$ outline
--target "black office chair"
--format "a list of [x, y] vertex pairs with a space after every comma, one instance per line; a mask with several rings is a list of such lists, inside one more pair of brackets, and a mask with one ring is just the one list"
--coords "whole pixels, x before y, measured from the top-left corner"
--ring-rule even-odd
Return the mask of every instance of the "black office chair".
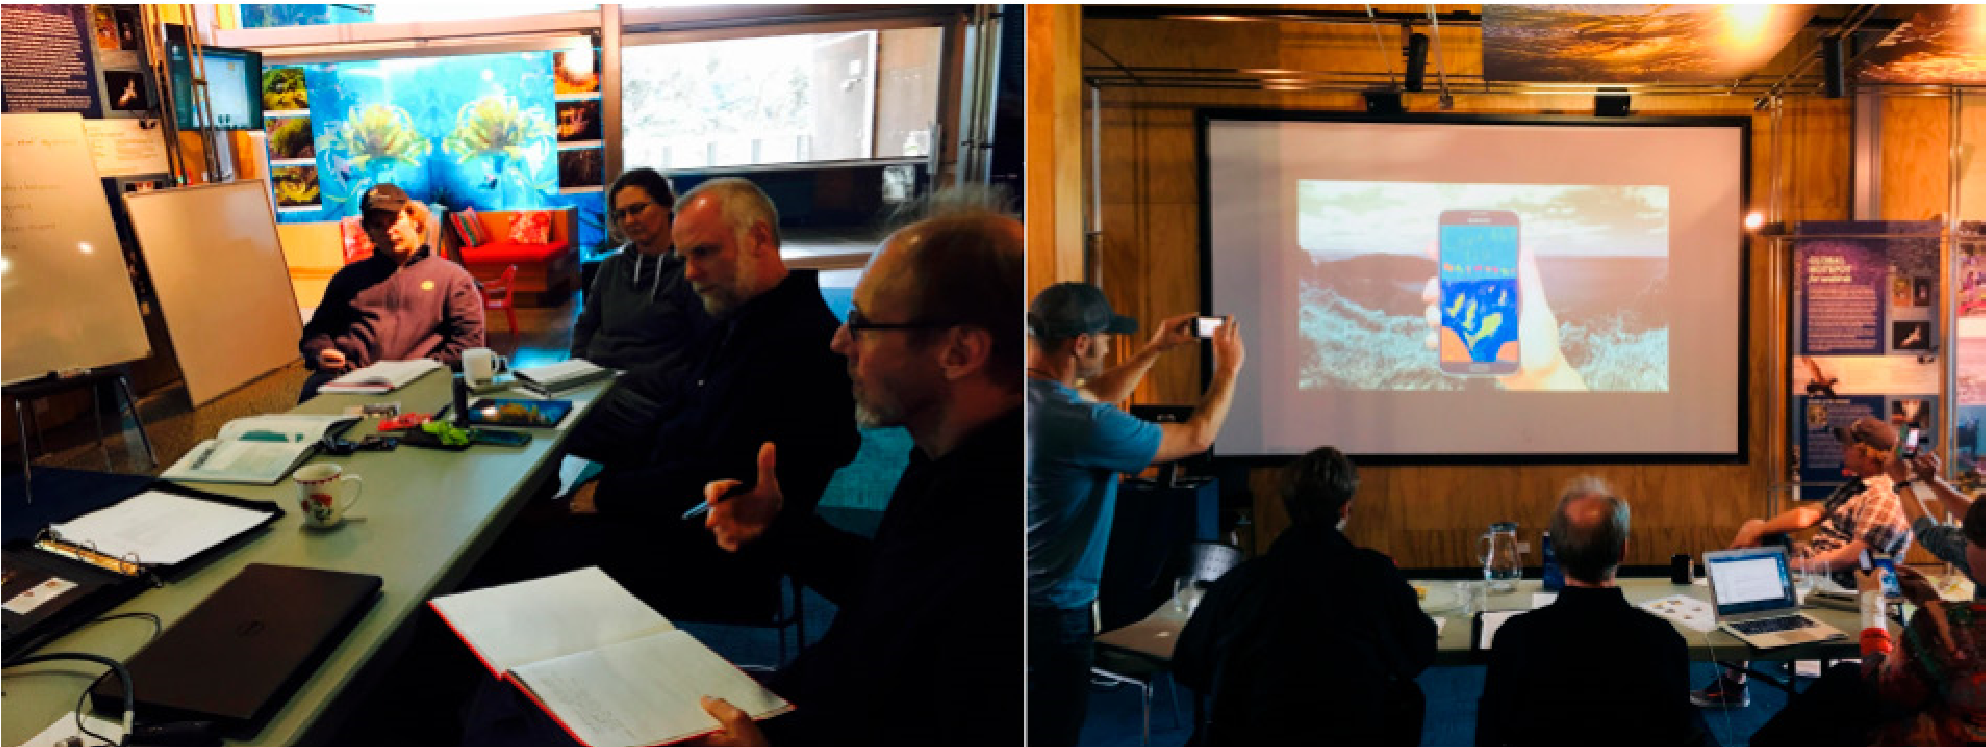
[[804, 587], [797, 579], [783, 575], [772, 582], [749, 608], [728, 610], [717, 615], [706, 609], [688, 612], [676, 619], [688, 622], [773, 630], [777, 638], [777, 660], [768, 664], [752, 663], [735, 663], [741, 670], [769, 672], [774, 671], [790, 662], [786, 631], [790, 628], [796, 630], [794, 652], [804, 648], [807, 643]]

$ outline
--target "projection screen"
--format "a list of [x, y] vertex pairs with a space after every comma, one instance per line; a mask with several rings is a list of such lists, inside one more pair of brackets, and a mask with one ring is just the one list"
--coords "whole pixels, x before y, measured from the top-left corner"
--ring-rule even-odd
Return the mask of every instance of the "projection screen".
[[1749, 125], [1745, 118], [1513, 118], [1479, 115], [1412, 115], [1380, 121], [1364, 116], [1249, 110], [1201, 110], [1203, 297], [1207, 312], [1238, 318], [1248, 355], [1217, 450], [1223, 456], [1292, 456], [1326, 443], [1377, 463], [1729, 462], [1743, 459], [1744, 236]]

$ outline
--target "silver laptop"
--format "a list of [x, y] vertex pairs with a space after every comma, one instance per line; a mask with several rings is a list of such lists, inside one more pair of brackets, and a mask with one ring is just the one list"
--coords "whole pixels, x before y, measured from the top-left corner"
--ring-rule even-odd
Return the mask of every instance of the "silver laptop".
[[1799, 611], [1785, 548], [1774, 547], [1706, 552], [1703, 558], [1712, 593], [1719, 628], [1758, 649], [1770, 649], [1811, 642], [1847, 638], [1844, 633]]

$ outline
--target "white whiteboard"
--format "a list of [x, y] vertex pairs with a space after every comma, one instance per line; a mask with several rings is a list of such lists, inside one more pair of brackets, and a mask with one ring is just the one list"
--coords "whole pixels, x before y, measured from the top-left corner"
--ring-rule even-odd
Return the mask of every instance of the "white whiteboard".
[[128, 194], [124, 197], [191, 400], [198, 406], [298, 357], [302, 327], [286, 263], [277, 236], [267, 185], [258, 179]]
[[0, 334], [0, 380], [9, 384], [60, 370], [120, 364], [149, 356], [149, 344], [123, 254], [80, 115], [73, 113], [8, 113], [0, 116], [0, 194], [0, 316], [4, 316], [4, 334]]

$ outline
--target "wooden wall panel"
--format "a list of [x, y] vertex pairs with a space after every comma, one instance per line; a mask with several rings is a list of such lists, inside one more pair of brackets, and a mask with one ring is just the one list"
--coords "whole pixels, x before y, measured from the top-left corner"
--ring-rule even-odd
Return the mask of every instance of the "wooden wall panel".
[[1026, 10], [1027, 100], [1026, 186], [1029, 296], [1058, 281], [1080, 279], [1083, 236], [1081, 182], [1082, 162], [1080, 76], [1081, 16], [1078, 7], [1037, 5]]
[[[1405, 567], [1437, 567], [1474, 565], [1476, 538], [1491, 521], [1519, 520], [1524, 540], [1535, 541], [1564, 482], [1580, 474], [1596, 474], [1611, 480], [1636, 509], [1629, 564], [1664, 564], [1670, 554], [1721, 548], [1743, 520], [1764, 513], [1776, 448], [1767, 421], [1774, 383], [1785, 380], [1785, 349], [1774, 345], [1773, 329], [1785, 316], [1773, 278], [1773, 255], [1785, 246], [1758, 238], [1750, 246], [1751, 344], [1745, 357], [1749, 380], [1748, 464], [1733, 466], [1668, 466], [1367, 468], [1350, 529], [1354, 541], [1389, 553]], [[1217, 106], [1358, 110], [1362, 103], [1356, 94], [1172, 89], [1122, 86], [1104, 89], [1102, 282], [1114, 305], [1149, 326], [1162, 316], [1200, 309], [1199, 193], [1194, 108]], [[1315, 70], [1385, 69], [1369, 29], [1286, 24], [1090, 20], [1084, 24], [1084, 65], [1109, 65], [1096, 46], [1127, 65]], [[1848, 218], [1851, 101], [1792, 99], [1782, 114], [1781, 216], [1787, 220]], [[1636, 96], [1632, 107], [1639, 114], [1752, 116], [1751, 210], [1767, 211], [1773, 172], [1771, 118], [1742, 96]], [[1163, 357], [1134, 396], [1134, 402], [1196, 402], [1202, 390], [1197, 354], [1183, 351]], [[1461, 95], [1455, 110], [1578, 114], [1591, 112], [1591, 96]], [[1255, 545], [1265, 547], [1288, 522], [1275, 494], [1274, 469], [1253, 470]], [[1442, 30], [1450, 70], [1474, 72], [1481, 56], [1474, 29]], [[1905, 187], [1898, 204], [1942, 211], [1943, 190]], [[1410, 111], [1435, 111], [1435, 93], [1407, 94]], [[1385, 30], [1386, 45], [1398, 44], [1397, 28]]]
[[1910, 97], [1891, 97], [1883, 102], [1882, 147], [1881, 218], [1892, 220], [1940, 218], [1949, 210], [1949, 189], [1951, 121], [1950, 101], [1946, 98]]

